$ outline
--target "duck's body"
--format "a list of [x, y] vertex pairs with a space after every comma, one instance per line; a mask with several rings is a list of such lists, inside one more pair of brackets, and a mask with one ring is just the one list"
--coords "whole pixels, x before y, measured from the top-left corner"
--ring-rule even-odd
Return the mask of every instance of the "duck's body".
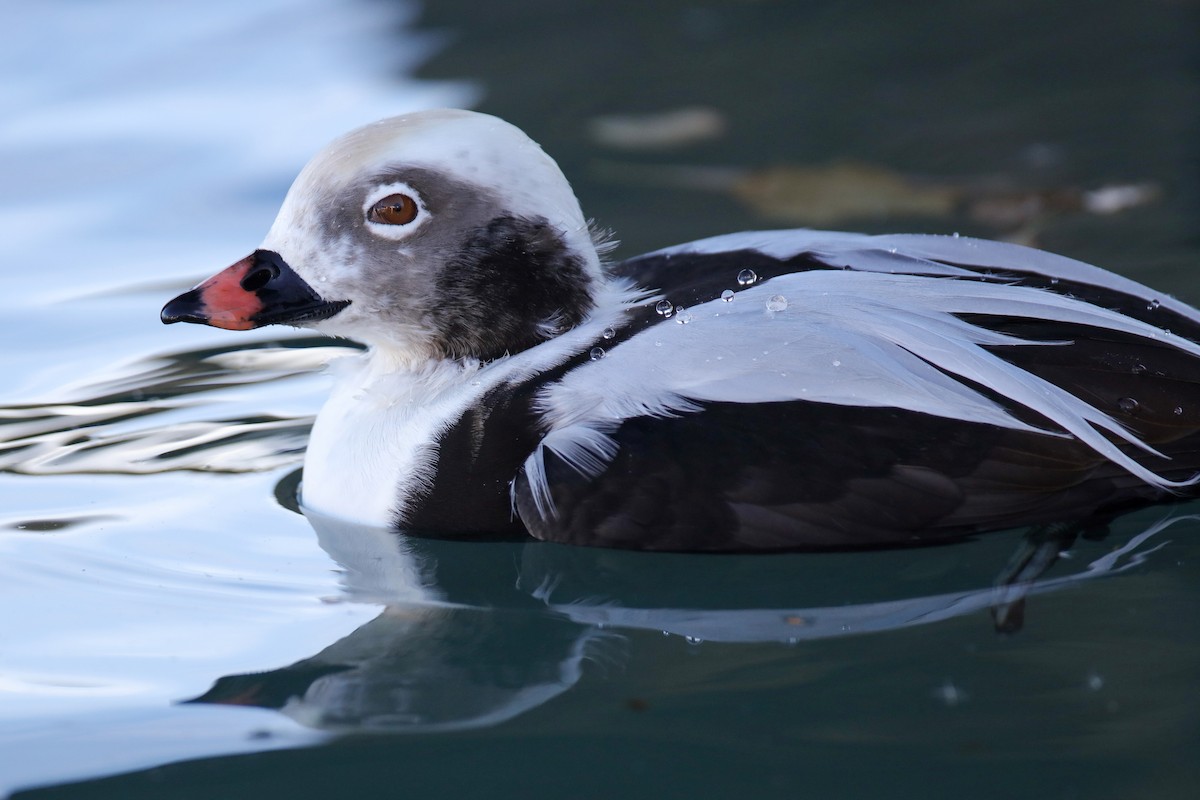
[[367, 353], [338, 368], [340, 382], [318, 418], [306, 458], [303, 505], [324, 515], [442, 536], [524, 534], [569, 543], [670, 550], [763, 550], [903, 544], [1010, 526], [1085, 519], [1195, 491], [1200, 443], [1200, 312], [1109, 272], [1028, 248], [954, 237], [861, 235], [798, 231], [735, 234], [660, 251], [604, 268], [570, 189], [552, 161], [514, 127], [468, 112], [432, 112], [387, 120], [344, 137], [304, 169], [261, 250], [168, 305], [163, 317], [243, 329], [273, 322], [300, 324], [367, 342]]

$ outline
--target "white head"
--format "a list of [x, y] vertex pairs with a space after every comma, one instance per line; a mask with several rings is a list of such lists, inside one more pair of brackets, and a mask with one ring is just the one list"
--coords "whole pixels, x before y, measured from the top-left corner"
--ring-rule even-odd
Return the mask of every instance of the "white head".
[[[380, 121], [345, 134], [316, 156], [297, 177], [259, 251], [230, 269], [168, 305], [163, 318], [245, 328], [275, 322], [300, 324], [377, 346], [408, 362], [441, 357], [491, 358], [532, 345], [561, 329], [577, 324], [587, 315], [602, 274], [595, 246], [574, 194], [555, 162], [518, 128], [492, 116], [461, 110], [417, 112]], [[228, 305], [231, 281], [253, 299], [235, 298], [236, 313], [213, 321]], [[286, 288], [293, 313], [268, 308]], [[307, 292], [302, 302], [284, 280], [297, 281]], [[180, 310], [183, 298], [190, 298], [189, 310]]]

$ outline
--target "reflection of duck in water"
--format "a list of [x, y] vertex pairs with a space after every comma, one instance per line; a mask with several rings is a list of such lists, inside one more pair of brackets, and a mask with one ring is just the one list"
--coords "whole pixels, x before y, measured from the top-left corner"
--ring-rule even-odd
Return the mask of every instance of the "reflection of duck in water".
[[224, 676], [194, 702], [274, 708], [307, 726], [331, 730], [376, 729], [429, 731], [491, 726], [543, 704], [575, 685], [592, 642], [605, 638], [594, 630], [544, 615], [504, 613], [486, 609], [421, 610], [390, 607], [368, 623], [309, 659], [266, 673]]
[[[991, 588], [989, 570], [1002, 563], [1014, 537], [1002, 535], [971, 543], [958, 565], [916, 581], [899, 577], [929, 561], [915, 550], [834, 555], [732, 556], [720, 559], [688, 554], [642, 554], [532, 542], [462, 542], [404, 537], [311, 516], [321, 544], [342, 565], [345, 600], [383, 605], [378, 617], [313, 656], [271, 672], [225, 676], [193, 702], [272, 707], [308, 726], [332, 730], [448, 730], [491, 726], [520, 715], [570, 690], [583, 676], [588, 659], [611, 665], [645, 644], [633, 632], [663, 633], [718, 645], [789, 643], [880, 632], [931, 624], [1013, 602], [1016, 594], [1039, 594], [1127, 571], [1162, 546], [1161, 531], [1178, 519], [1166, 520], [1140, 532], [1125, 519], [1108, 544], [1079, 546], [1070, 574], [1013, 587]], [[689, 662], [702, 657], [714, 671], [728, 670], [743, 682], [747, 669], [788, 656], [787, 647], [709, 646], [690, 653]], [[850, 591], [828, 561], [838, 558], [853, 559], [857, 589]]]
[[546, 702], [577, 683], [585, 658], [596, 655], [610, 635], [547, 612], [538, 600], [513, 590], [513, 558], [519, 558], [519, 545], [419, 540], [309, 515], [321, 545], [341, 565], [345, 601], [382, 605], [380, 615], [310, 658], [270, 672], [225, 676], [194, 702], [260, 706], [277, 709], [303, 724], [322, 729], [450, 730], [494, 725]]
[[680, 246], [608, 266], [556, 164], [520, 131], [497, 119], [460, 110], [400, 116], [351, 132], [314, 159], [298, 177], [261, 249], [167, 305], [162, 318], [239, 329], [284, 322], [361, 340], [371, 348], [349, 366], [314, 428], [305, 465], [305, 508], [363, 524], [452, 535], [523, 534], [558, 542], [664, 550], [752, 550], [902, 544], [991, 529], [1102, 517], [1125, 507], [1195, 492], [1200, 444], [1200, 312], [1128, 280], [1068, 259], [1021, 247], [952, 237], [859, 235], [793, 231], [736, 234]]

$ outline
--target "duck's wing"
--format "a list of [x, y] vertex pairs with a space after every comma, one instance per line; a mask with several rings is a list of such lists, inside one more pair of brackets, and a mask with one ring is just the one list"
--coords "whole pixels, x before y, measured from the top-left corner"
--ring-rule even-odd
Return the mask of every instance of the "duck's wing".
[[736, 235], [651, 254], [620, 266], [618, 272], [659, 288], [674, 308], [663, 318], [649, 301], [599, 359], [582, 364], [540, 389], [536, 406], [549, 433], [525, 463], [513, 487], [514, 504], [526, 526], [540, 538], [590, 544], [671, 549], [767, 549], [884, 544], [1080, 516], [1193, 489], [1200, 456], [1200, 315], [1190, 307], [1094, 267], [1023, 247], [951, 237], [849, 235], [789, 232]]

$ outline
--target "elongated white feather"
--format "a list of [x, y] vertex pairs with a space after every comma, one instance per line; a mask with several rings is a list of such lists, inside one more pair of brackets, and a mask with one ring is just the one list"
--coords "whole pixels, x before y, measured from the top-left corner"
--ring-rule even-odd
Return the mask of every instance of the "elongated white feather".
[[[611, 426], [633, 416], [689, 413], [704, 401], [758, 403], [800, 400], [852, 406], [899, 408], [954, 419], [1061, 436], [1070, 435], [1151, 485], [1169, 489], [1193, 485], [1200, 479], [1169, 481], [1133, 460], [1104, 435], [1102, 431], [1152, 454], [1160, 454], [1099, 408], [989, 352], [984, 346], [1056, 347], [1064, 343], [1031, 341], [990, 330], [962, 319], [957, 314], [993, 315], [1085, 325], [1165, 344], [1200, 357], [1200, 345], [1121, 314], [1045, 290], [1006, 284], [879, 272], [817, 270], [779, 277], [738, 292], [730, 303], [720, 300], [702, 304], [636, 335], [612, 350], [609, 357], [577, 368], [542, 393], [541, 408], [556, 434], [555, 451], [581, 449], [601, 458], [603, 451], [590, 443], [597, 426]], [[969, 385], [981, 385], [1014, 404], [1036, 411], [1052, 426], [1043, 430], [1016, 419], [1004, 406]], [[531, 479], [536, 494], [548, 491]], [[595, 463], [588, 463], [587, 475], [597, 472]]]
[[525, 468], [535, 507], [539, 515], [545, 518], [555, 514], [554, 502], [550, 493], [545, 472], [545, 450], [552, 451], [568, 465], [584, 476], [590, 478], [599, 475], [616, 454], [618, 446], [609, 434], [613, 426], [603, 424], [595, 427], [584, 425], [571, 426], [553, 431], [544, 438], [535, 451], [526, 461]]
[[971, 276], [988, 271], [1032, 273], [1109, 289], [1146, 300], [1149, 306], [1166, 308], [1196, 320], [1197, 311], [1186, 304], [1127, 278], [1065, 256], [1015, 244], [957, 236], [926, 234], [896, 234], [876, 235], [801, 229], [789, 230], [748, 231], [712, 237], [662, 249], [648, 255], [679, 255], [751, 250], [785, 260], [807, 252], [828, 266], [863, 271], [918, 275]]

